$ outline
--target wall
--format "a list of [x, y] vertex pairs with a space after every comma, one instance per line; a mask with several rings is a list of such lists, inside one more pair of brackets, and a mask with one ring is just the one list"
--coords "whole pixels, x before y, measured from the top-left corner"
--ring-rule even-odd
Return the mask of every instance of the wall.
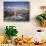
[[[38, 36], [42, 38], [42, 36], [45, 36], [46, 37], [45, 35], [46, 35], [46, 28], [43, 27], [40, 27], [36, 19], [35, 18], [38, 14], [41, 14], [40, 6], [46, 5], [46, 0], [29, 0], [30, 3], [30, 21], [29, 22], [5, 22], [3, 21], [3, 0], [2, 1], [0, 1], [0, 33], [1, 35], [4, 34], [4, 30], [6, 25], [13, 25], [17, 27], [17, 29], [18, 29], [19, 33], [18, 33], [18, 36], [21, 36], [23, 34], [25, 38], [25, 36], [31, 37], [31, 36], [34, 36], [35, 33], [35, 37], [34, 38], [36, 38], [36, 36]], [[43, 29], [44, 30], [44, 33], [42, 32], [42, 33], [38, 33], [36, 32], [37, 29]], [[25, 0], [25, 1], [28, 1], [28, 0]], [[13, 0], [14, 2], [15, 0]], [[45, 34], [45, 35], [42, 34]], [[6, 0], [5, 0], [6, 1]], [[10, 1], [11, 1], [11, 0]], [[16, 1], [17, 1], [17, 0]], [[24, 0], [23, 0], [24, 1]], [[41, 35], [42, 35], [42, 36]]]

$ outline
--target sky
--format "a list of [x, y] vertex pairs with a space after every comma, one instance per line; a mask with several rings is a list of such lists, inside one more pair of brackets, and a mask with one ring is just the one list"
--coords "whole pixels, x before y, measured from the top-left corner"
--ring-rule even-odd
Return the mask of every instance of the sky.
[[6, 6], [7, 7], [11, 7], [22, 8], [29, 8], [29, 2], [4, 2], [4, 8]]

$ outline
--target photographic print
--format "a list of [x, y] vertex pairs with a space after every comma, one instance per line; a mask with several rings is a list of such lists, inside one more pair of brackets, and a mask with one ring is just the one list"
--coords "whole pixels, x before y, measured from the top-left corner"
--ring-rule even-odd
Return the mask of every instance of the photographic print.
[[29, 21], [29, 16], [30, 10], [30, 6], [29, 2], [4, 2], [4, 21]]

